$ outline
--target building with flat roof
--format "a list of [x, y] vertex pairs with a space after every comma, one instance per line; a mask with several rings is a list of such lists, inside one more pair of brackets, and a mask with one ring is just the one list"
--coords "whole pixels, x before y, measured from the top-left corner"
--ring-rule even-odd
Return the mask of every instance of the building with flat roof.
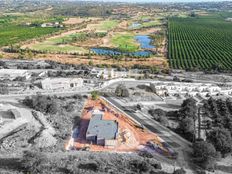
[[117, 139], [118, 129], [118, 122], [117, 124], [116, 120], [103, 120], [103, 116], [104, 116], [103, 112], [102, 112], [98, 110], [94, 110], [92, 113], [92, 117], [89, 123], [89, 125], [86, 134], [86, 140], [92, 143], [105, 146], [115, 146], [117, 142], [116, 137]]
[[41, 84], [43, 89], [48, 90], [65, 89], [69, 89], [73, 88], [82, 87], [83, 85], [83, 79], [81, 78], [47, 78], [43, 80], [42, 79]]

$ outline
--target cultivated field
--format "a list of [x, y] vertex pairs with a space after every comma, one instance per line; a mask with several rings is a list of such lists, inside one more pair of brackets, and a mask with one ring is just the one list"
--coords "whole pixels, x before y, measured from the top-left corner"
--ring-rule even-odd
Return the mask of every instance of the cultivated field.
[[[30, 18], [30, 20], [27, 18], [23, 16], [0, 16], [0, 47], [3, 46], [14, 44], [19, 42], [28, 40], [29, 39], [36, 38], [53, 33], [59, 31], [59, 29], [57, 28], [45, 28], [33, 26], [26, 26], [25, 23], [30, 22], [32, 22]], [[37, 19], [32, 19], [34, 20], [33, 22], [39, 23], [45, 21], [52, 21], [55, 19], [51, 19], [47, 18], [48, 19], [44, 20], [37, 21]]]
[[169, 45], [168, 54], [170, 66], [175, 69], [191, 69], [195, 68], [203, 70], [212, 69], [216, 69], [231, 70], [232, 66], [232, 59], [231, 61], [232, 53], [232, 23], [226, 22], [224, 17], [217, 15], [212, 15], [208, 16], [202, 16], [190, 18], [169, 18], [168, 31]]

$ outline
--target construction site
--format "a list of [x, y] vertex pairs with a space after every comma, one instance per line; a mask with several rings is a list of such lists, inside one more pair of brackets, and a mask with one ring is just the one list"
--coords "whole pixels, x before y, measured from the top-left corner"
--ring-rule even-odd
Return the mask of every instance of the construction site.
[[[79, 128], [75, 128], [69, 141], [66, 147], [67, 150], [74, 149], [78, 150], [99, 151], [127, 152], [146, 151], [153, 153], [158, 153], [165, 156], [172, 156], [174, 152], [171, 149], [160, 137], [141, 126], [141, 125], [124, 113], [115, 108], [108, 103], [102, 98], [96, 100], [88, 99], [85, 104], [84, 108], [82, 112], [82, 116]], [[101, 121], [103, 121], [107, 124], [98, 124], [101, 122], [94, 123], [98, 116], [102, 115], [101, 116]], [[92, 135], [94, 134], [99, 136], [89, 137], [90, 133]], [[111, 133], [113, 133], [116, 136], [110, 136]], [[98, 132], [102, 130], [105, 132]], [[113, 126], [114, 122], [116, 127]], [[103, 138], [104, 142], [102, 143]]]

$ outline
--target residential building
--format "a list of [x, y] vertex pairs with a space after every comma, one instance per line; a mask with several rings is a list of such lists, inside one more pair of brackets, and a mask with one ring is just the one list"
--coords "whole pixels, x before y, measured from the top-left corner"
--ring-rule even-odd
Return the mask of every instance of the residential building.
[[92, 113], [92, 117], [89, 123], [89, 125], [86, 134], [86, 140], [92, 143], [105, 146], [111, 146], [109, 147], [115, 146], [117, 142], [116, 138], [118, 133], [118, 124], [116, 121], [112, 120], [103, 120], [103, 116], [104, 116], [103, 112], [102, 112], [98, 110], [94, 110]]
[[91, 75], [96, 77], [99, 78], [106, 79], [110, 79], [119, 78], [128, 77], [128, 72], [124, 71], [116, 71], [115, 69], [111, 68], [107, 69], [106, 67], [105, 69], [99, 68], [93, 68], [90, 73]]
[[83, 86], [83, 79], [81, 78], [47, 78], [43, 80], [42, 79], [41, 84], [43, 89], [48, 90], [65, 89], [69, 89], [81, 87]]

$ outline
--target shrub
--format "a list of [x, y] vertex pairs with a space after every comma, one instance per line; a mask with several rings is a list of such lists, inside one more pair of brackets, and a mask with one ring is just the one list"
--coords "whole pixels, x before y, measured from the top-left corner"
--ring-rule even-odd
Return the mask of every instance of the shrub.
[[97, 172], [99, 169], [99, 165], [95, 162], [91, 162], [87, 163], [83, 163], [79, 164], [78, 168], [79, 167], [81, 169], [87, 170], [91, 170]]

